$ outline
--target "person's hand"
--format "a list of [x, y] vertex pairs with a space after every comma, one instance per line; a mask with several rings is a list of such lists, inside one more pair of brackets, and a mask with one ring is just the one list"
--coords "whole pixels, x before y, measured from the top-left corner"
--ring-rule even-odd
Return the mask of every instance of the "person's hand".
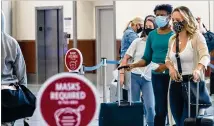
[[160, 73], [164, 72], [167, 68], [165, 64], [159, 64], [159, 67], [154, 71], [156, 72], [160, 72]]
[[200, 71], [196, 69], [196, 70], [193, 71], [193, 80], [194, 82], [198, 82], [200, 79]]
[[176, 80], [174, 81], [178, 80], [179, 77], [177, 76], [179, 76], [177, 70], [173, 67], [169, 69], [169, 74], [172, 80]]
[[126, 65], [129, 67], [124, 70], [128, 71], [130, 71], [135, 67], [133, 66], [135, 65], [131, 64]]

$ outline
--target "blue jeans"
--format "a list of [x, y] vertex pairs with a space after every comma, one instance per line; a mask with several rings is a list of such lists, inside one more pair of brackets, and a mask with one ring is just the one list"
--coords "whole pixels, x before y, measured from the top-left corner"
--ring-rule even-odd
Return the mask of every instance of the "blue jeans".
[[[173, 117], [176, 123], [176, 126], [184, 126], [184, 121], [188, 116], [188, 104], [186, 100], [184, 100], [184, 96], [181, 94], [183, 94], [182, 91], [182, 87], [181, 83], [172, 81], [171, 83], [170, 90], [170, 106]], [[196, 109], [195, 107], [191, 107], [191, 117], [195, 117], [196, 113]]]
[[169, 84], [169, 80], [170, 78], [168, 74], [156, 74], [152, 73], [152, 81], [154, 93], [155, 99], [155, 114], [156, 112], [154, 123], [155, 126], [165, 126], [167, 113], [167, 96]]
[[132, 96], [132, 100], [135, 101], [140, 101], [140, 92], [142, 91], [143, 96], [144, 104], [146, 111], [146, 118], [148, 126], [154, 126], [154, 118], [155, 114], [154, 107], [154, 95], [151, 81], [147, 81], [144, 77], [140, 77], [142, 76], [137, 74], [132, 73], [131, 76], [131, 82]]

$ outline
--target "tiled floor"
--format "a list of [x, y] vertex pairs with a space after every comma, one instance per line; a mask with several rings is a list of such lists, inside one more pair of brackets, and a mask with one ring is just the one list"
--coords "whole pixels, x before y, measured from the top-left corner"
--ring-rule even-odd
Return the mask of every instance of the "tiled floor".
[[[40, 116], [39, 118], [38, 110], [36, 110], [36, 111], [33, 116], [34, 117], [29, 118], [30, 120], [29, 119], [30, 126], [44, 126], [44, 124], [42, 122]], [[29, 84], [28, 86], [31, 91], [36, 94], [37, 94], [37, 93], [39, 90], [41, 85]], [[91, 125], [89, 126], [98, 126], [98, 116], [96, 116], [95, 120], [93, 120]], [[210, 114], [214, 115], [214, 105], [213, 105], [213, 106], [208, 109], [207, 112], [209, 114]], [[15, 126], [23, 126], [23, 120], [17, 120], [15, 124]], [[100, 102], [102, 102], [102, 95], [100, 95]], [[214, 104], [214, 100], [214, 96], [212, 96], [213, 103]], [[102, 92], [103, 91], [99, 92], [102, 93]], [[209, 86], [208, 87], [209, 89]]]

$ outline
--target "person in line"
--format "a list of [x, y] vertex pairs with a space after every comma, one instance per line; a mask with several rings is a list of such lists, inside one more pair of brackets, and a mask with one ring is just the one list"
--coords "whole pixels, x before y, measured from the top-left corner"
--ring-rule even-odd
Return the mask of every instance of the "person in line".
[[[149, 18], [150, 21], [151, 19], [153, 23], [154, 21], [154, 28], [156, 29], [157, 28], [157, 24], [155, 22], [155, 16], [153, 15], [147, 15], [144, 20], [144, 24], [143, 22], [144, 25], [142, 33], [140, 37], [141, 38], [145, 38], [146, 37], [147, 39], [148, 35], [146, 32], [150, 31], [148, 30], [144, 30], [146, 29], [145, 24]], [[153, 28], [153, 30], [154, 30], [154, 29]]]
[[[192, 81], [196, 82], [197, 81], [204, 76], [203, 72], [202, 72], [208, 65], [210, 61], [210, 58], [205, 38], [204, 37], [197, 28], [197, 23], [193, 15], [189, 9], [190, 8], [184, 7], [186, 6], [181, 6], [174, 9], [172, 14], [173, 30], [175, 31], [176, 35], [172, 36], [169, 42], [169, 47], [168, 52], [166, 58], [166, 65], [170, 72], [170, 76], [172, 80], [170, 86], [169, 97], [170, 95], [170, 106], [173, 117], [176, 123], [176, 126], [184, 126], [184, 121], [188, 116], [188, 102], [187, 102], [182, 94], [182, 88], [181, 81], [188, 81], [192, 74], [194, 76], [193, 77]], [[180, 75], [178, 68], [177, 59], [175, 55], [176, 53], [176, 39], [178, 39], [179, 50], [179, 54], [181, 62], [182, 75]], [[191, 109], [191, 116], [194, 117], [196, 116], [195, 109]], [[179, 80], [182, 76], [183, 80]]]
[[[151, 66], [146, 66], [148, 67], [144, 67], [132, 69], [131, 74], [131, 84], [132, 100], [135, 101], [140, 101], [140, 92], [142, 92], [144, 103], [146, 111], [146, 115], [147, 125], [150, 126], [154, 126], [154, 118], [155, 114], [154, 107], [154, 96], [153, 89], [151, 81]], [[153, 30], [157, 28], [156, 23], [155, 25], [154, 17], [152, 20], [151, 16], [145, 18], [144, 29], [142, 33], [142, 37], [140, 38], [135, 39], [131, 44], [126, 53], [123, 59], [122, 58], [121, 66], [127, 65], [128, 61], [131, 59], [132, 59], [134, 63], [139, 61], [141, 58], [143, 56], [146, 44], [146, 40], [149, 33]], [[123, 84], [124, 80], [124, 72], [122, 69], [120, 72], [120, 83]]]
[[165, 58], [168, 50], [168, 46], [169, 38], [174, 34], [169, 23], [169, 22], [171, 18], [172, 6], [168, 4], [160, 4], [162, 5], [157, 5], [154, 10], [156, 17], [155, 21], [158, 27], [157, 29], [152, 31], [148, 36], [144, 55], [141, 60], [136, 63], [131, 64], [127, 65], [130, 67], [126, 70], [130, 70], [134, 68], [140, 67], [144, 67], [151, 63], [153, 64], [152, 67], [153, 67], [152, 76], [152, 81], [155, 98], [155, 113], [156, 113], [154, 121], [154, 125], [157, 126], [165, 126], [167, 111], [167, 98], [169, 82], [170, 78], [169, 76], [169, 72], [165, 64]]
[[202, 34], [205, 34], [207, 31], [204, 24], [203, 25], [202, 21], [200, 17], [197, 17], [196, 20], [198, 22], [198, 26], [199, 30]]
[[[20, 47], [17, 41], [12, 37], [6, 33], [5, 32], [4, 30], [5, 26], [5, 18], [3, 12], [1, 12], [1, 35], [1, 89], [10, 89], [15, 90], [17, 89], [13, 86], [10, 86], [10, 84], [14, 84], [18, 82], [19, 84], [27, 86], [26, 66], [25, 63]], [[4, 126], [13, 126], [15, 122], [15, 120], [12, 122], [2, 122], [1, 125]], [[3, 114], [2, 116], [4, 116]]]
[[121, 42], [121, 48], [120, 55], [121, 53], [121, 58], [123, 58], [127, 50], [133, 41], [137, 38], [139, 38], [138, 34], [141, 32], [142, 32], [143, 26], [143, 19], [139, 18], [141, 17], [137, 17], [135, 18], [128, 23], [126, 29], [125, 28], [124, 32]]

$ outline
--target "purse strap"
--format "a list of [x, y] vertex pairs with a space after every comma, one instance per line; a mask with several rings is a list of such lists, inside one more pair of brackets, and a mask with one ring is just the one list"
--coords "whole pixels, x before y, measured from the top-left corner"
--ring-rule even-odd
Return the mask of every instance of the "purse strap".
[[182, 70], [180, 57], [179, 52], [179, 34], [176, 34], [176, 52], [175, 56], [177, 60], [177, 65], [179, 74], [182, 75]]
[[203, 23], [202, 24], [203, 26], [207, 32], [209, 31]]

